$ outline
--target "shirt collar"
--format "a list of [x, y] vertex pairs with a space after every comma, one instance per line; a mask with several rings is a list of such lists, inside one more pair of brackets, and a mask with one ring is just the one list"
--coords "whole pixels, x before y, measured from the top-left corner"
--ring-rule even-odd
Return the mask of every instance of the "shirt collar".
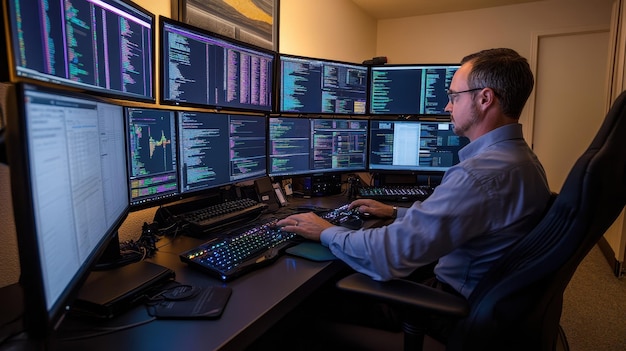
[[495, 129], [483, 135], [471, 142], [460, 150], [459, 151], [459, 158], [461, 161], [471, 157], [477, 154], [482, 150], [492, 145], [506, 140], [519, 139], [523, 139], [522, 125], [518, 123], [511, 123], [513, 124], [508, 124]]

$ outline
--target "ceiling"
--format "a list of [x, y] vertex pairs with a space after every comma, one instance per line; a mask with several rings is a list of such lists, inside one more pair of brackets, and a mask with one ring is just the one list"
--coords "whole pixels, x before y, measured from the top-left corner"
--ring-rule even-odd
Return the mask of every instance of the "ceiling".
[[377, 19], [389, 19], [431, 14], [479, 9], [507, 5], [540, 1], [544, 0], [353, 0], [351, 1], [360, 7], [371, 16]]

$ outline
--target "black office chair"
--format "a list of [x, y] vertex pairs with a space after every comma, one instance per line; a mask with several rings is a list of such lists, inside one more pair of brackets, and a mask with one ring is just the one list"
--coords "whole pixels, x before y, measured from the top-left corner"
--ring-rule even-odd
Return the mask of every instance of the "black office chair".
[[446, 350], [546, 350], [569, 349], [566, 338], [559, 324], [562, 309], [563, 293], [578, 265], [618, 216], [626, 203], [626, 92], [623, 92], [616, 100], [589, 147], [573, 166], [560, 192], [544, 217], [532, 231], [515, 243], [479, 283], [467, 301], [444, 292], [402, 280], [377, 282], [362, 274], [353, 274], [339, 281], [337, 285], [340, 289], [367, 295], [400, 305], [406, 312], [404, 350], [421, 350], [424, 328], [430, 314], [444, 314], [460, 318], [446, 345]]

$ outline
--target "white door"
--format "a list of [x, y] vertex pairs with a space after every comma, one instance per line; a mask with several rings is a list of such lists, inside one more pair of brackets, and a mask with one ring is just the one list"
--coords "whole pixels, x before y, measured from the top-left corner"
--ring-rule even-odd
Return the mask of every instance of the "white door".
[[546, 170], [550, 187], [554, 191], [559, 192], [563, 182], [577, 158], [585, 151], [604, 118], [607, 89], [607, 72], [609, 45], [609, 29], [605, 31], [581, 32], [553, 34], [538, 37], [537, 52], [534, 122], [533, 127], [533, 148]]
[[[607, 29], [569, 33], [554, 33], [538, 37], [535, 61], [537, 81], [536, 85], [532, 135], [533, 148], [546, 170], [550, 187], [554, 191], [559, 192], [566, 177], [573, 164], [586, 149], [597, 131], [605, 116], [608, 87], [609, 41], [610, 35]], [[600, 246], [610, 264], [614, 265], [615, 274], [619, 276], [621, 263], [625, 260], [626, 224], [623, 213], [604, 235], [607, 245]]]

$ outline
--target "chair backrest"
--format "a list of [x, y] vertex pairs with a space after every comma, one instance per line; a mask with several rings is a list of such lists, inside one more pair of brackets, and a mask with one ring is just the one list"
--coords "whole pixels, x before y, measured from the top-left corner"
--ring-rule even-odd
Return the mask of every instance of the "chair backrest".
[[480, 282], [469, 299], [471, 309], [470, 315], [459, 323], [448, 345], [449, 350], [554, 350], [557, 338], [564, 291], [579, 264], [619, 215], [626, 202], [626, 92], [623, 92], [614, 102], [598, 132], [586, 151], [575, 163], [554, 202], [544, 217], [533, 230], [517, 242]]

